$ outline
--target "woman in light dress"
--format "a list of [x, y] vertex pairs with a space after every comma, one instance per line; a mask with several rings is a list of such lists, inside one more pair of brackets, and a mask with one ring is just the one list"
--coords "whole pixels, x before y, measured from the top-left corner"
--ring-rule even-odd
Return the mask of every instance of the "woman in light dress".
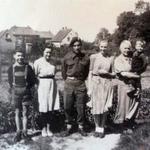
[[48, 47], [44, 49], [43, 56], [35, 61], [34, 65], [35, 75], [37, 76], [38, 82], [38, 96], [39, 108], [39, 112], [41, 112], [42, 124], [42, 136], [52, 136], [52, 131], [51, 133], [50, 128], [51, 112], [54, 110], [58, 110], [59, 108], [59, 96], [57, 87], [55, 79], [55, 67], [51, 62], [51, 58], [52, 48]]
[[89, 84], [88, 91], [89, 89], [88, 93], [91, 98], [92, 104], [92, 111], [94, 118], [95, 126], [95, 132], [94, 136], [102, 138], [104, 137], [104, 128], [108, 111], [109, 109], [112, 105], [113, 93], [113, 89], [112, 78], [116, 77], [112, 70], [113, 63], [114, 59], [114, 57], [110, 56], [108, 46], [108, 42], [106, 41], [101, 41], [99, 45], [100, 51], [102, 52], [100, 52], [93, 57], [95, 59], [94, 64], [91, 61], [91, 69], [93, 65], [92, 74], [92, 76], [90, 71], [90, 74], [89, 83], [92, 83], [91, 85]]
[[114, 66], [115, 71], [118, 77], [117, 85], [118, 87], [118, 93], [117, 91], [118, 99], [118, 103], [116, 113], [115, 115], [114, 122], [115, 123], [119, 125], [119, 128], [122, 128], [122, 130], [128, 130], [130, 125], [133, 125], [130, 123], [133, 123], [132, 120], [133, 119], [138, 107], [139, 102], [136, 96], [127, 93], [130, 91], [130, 82], [128, 82], [132, 79], [139, 78], [139, 76], [134, 74], [135, 73], [131, 72], [132, 56], [132, 52], [131, 45], [130, 41], [126, 40], [125, 40], [120, 44], [120, 48], [121, 54], [115, 59]]

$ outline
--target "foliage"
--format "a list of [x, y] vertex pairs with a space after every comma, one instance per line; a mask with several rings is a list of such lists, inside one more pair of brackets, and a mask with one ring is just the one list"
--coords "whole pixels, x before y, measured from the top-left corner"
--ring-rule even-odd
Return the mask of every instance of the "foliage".
[[150, 4], [149, 3], [142, 0], [140, 0], [136, 3], [135, 4], [135, 12], [138, 14], [140, 14], [146, 11], [150, 10]]
[[96, 34], [95, 44], [98, 45], [99, 41], [104, 40], [109, 40], [111, 35], [108, 30], [109, 29], [103, 28], [102, 27], [97, 35]]
[[129, 135], [125, 135], [121, 136], [121, 138], [119, 142], [119, 143], [116, 148], [112, 149], [115, 150], [146, 150], [150, 149], [150, 142], [149, 144], [150, 138], [150, 123], [148, 124], [143, 125], [136, 130], [133, 134]]
[[[143, 39], [144, 40], [148, 43], [150, 42], [150, 21], [149, 23], [150, 17], [150, 3], [139, 0], [135, 5], [135, 12], [131, 11], [125, 12], [123, 12], [118, 16], [117, 21], [118, 28], [115, 31], [111, 36], [112, 42], [116, 44], [117, 48], [119, 46], [122, 40], [130, 40], [134, 44], [136, 39], [139, 38]], [[147, 54], [150, 55], [150, 51], [148, 49]], [[140, 11], [140, 13], [136, 14], [137, 11]]]
[[124, 12], [119, 15], [117, 19], [117, 23], [118, 27], [114, 33], [113, 35], [113, 39], [116, 44], [118, 45], [122, 42], [120, 41], [131, 38], [132, 35], [133, 37], [133, 34], [136, 34], [132, 32], [135, 31], [136, 31], [136, 20], [137, 16], [131, 11], [129, 12]]

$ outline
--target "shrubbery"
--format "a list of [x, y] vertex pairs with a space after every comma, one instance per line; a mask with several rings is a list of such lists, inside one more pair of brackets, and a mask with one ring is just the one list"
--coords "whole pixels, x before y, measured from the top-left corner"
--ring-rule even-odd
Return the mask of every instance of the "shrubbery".
[[143, 125], [137, 129], [136, 130], [133, 134], [129, 135], [122, 135], [118, 144], [117, 147], [112, 150], [149, 150], [150, 148], [150, 123], [148, 124]]

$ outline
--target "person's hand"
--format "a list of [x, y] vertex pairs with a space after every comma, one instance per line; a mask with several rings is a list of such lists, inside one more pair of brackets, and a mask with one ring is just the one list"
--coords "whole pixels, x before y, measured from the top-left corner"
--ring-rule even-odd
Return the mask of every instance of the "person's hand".
[[100, 75], [104, 75], [109, 73], [105, 70], [104, 69], [100, 69], [99, 72]]
[[36, 84], [35, 83], [34, 87], [37, 91], [38, 88], [38, 85]]
[[113, 72], [109, 74], [112, 76], [110, 77], [115, 78], [116, 76], [116, 74], [117, 73]]
[[132, 72], [121, 72], [121, 75], [128, 78], [139, 78], [140, 76]]
[[91, 92], [92, 91], [88, 90], [87, 94], [90, 99], [91, 96]]

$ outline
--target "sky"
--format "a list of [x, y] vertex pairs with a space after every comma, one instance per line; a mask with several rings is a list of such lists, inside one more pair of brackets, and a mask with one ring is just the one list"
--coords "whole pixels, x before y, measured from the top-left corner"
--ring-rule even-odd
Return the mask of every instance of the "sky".
[[[117, 17], [121, 13], [125, 11], [134, 11], [135, 3], [139, 0], [0, 0], [0, 31], [5, 29], [9, 29], [12, 25], [21, 26], [29, 26], [36, 30], [42, 31], [46, 31], [50, 30], [55, 35], [62, 27], [66, 27], [71, 28], [78, 33], [81, 38], [87, 41], [91, 42], [95, 39], [96, 35], [100, 30], [100, 28], [104, 27], [108, 29], [112, 33], [117, 26], [116, 23]], [[150, 0], [144, 0], [149, 2]]]

